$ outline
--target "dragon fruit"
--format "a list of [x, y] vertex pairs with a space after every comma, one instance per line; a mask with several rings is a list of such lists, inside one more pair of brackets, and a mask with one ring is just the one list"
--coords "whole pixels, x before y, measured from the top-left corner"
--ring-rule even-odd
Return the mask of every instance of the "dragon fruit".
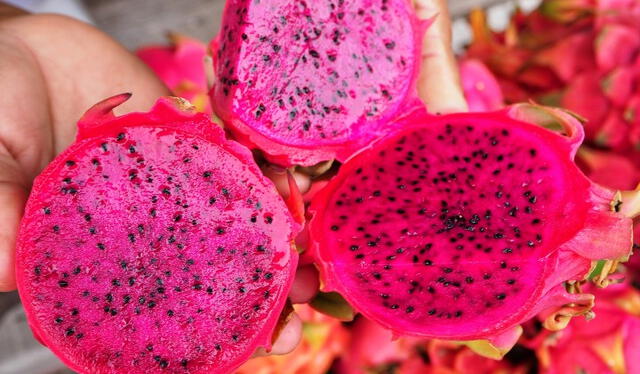
[[359, 317], [352, 327], [351, 331], [353, 338], [348, 346], [341, 356], [334, 368], [338, 374], [357, 374], [380, 373], [405, 374], [497, 374], [501, 373], [524, 374], [532, 365], [528, 362], [519, 362], [515, 363], [509, 358], [499, 361], [480, 356], [464, 345], [448, 341], [411, 338], [406, 337], [393, 340], [392, 334], [377, 324], [365, 318]]
[[169, 37], [170, 45], [154, 45], [142, 47], [136, 51], [136, 55], [147, 64], [174, 94], [190, 101], [199, 111], [211, 113], [211, 108], [207, 93], [208, 91], [205, 61], [207, 54], [206, 45], [200, 41], [180, 34], [170, 33]]
[[459, 65], [461, 80], [465, 98], [469, 106], [470, 112], [480, 112], [491, 111], [501, 109], [504, 105], [504, 100], [501, 88], [495, 77], [483, 62], [475, 59], [469, 59], [460, 61]]
[[277, 355], [255, 358], [242, 365], [234, 374], [326, 374], [335, 358], [344, 351], [350, 337], [349, 332], [338, 320], [317, 312], [305, 304], [295, 305], [296, 312], [303, 321], [302, 340], [294, 351], [286, 355], [277, 356]]
[[471, 19], [475, 38], [465, 57], [481, 59], [495, 73], [502, 86], [507, 104], [530, 99], [567, 108], [587, 119], [586, 130], [587, 143], [594, 147], [610, 149], [630, 159], [635, 163], [640, 162], [640, 117], [636, 114], [640, 108], [640, 92], [638, 84], [640, 76], [640, 4], [634, 0], [544, 0], [538, 10], [528, 15], [517, 13], [506, 31], [497, 34], [490, 31], [481, 12], [476, 12]]
[[[593, 260], [606, 259], [612, 261], [627, 258], [631, 249], [632, 211], [625, 214], [617, 212], [624, 205], [612, 191], [591, 183], [574, 164], [573, 159], [584, 135], [581, 124], [574, 118], [561, 110], [522, 104], [498, 112], [434, 116], [418, 111], [402, 119], [399, 130], [358, 153], [344, 164], [335, 178], [312, 201], [310, 231], [314, 254], [321, 268], [324, 291], [338, 291], [361, 313], [397, 334], [456, 340], [487, 339], [499, 349], [507, 348], [517, 340], [519, 324], [544, 311], [548, 312], [549, 328], [558, 328], [570, 316], [587, 314], [593, 304], [593, 296], [566, 289], [566, 281], [582, 279], [588, 274]], [[532, 123], [555, 129], [563, 135]]]
[[297, 258], [292, 242], [298, 229], [280, 196], [254, 163], [249, 151], [236, 143], [225, 140], [222, 131], [205, 116], [186, 109], [183, 100], [162, 98], [149, 113], [134, 113], [115, 118], [111, 110], [128, 99], [129, 95], [119, 95], [93, 106], [79, 122], [78, 140], [58, 157], [37, 177], [22, 220], [16, 255], [17, 283], [34, 335], [74, 370], [81, 373], [146, 373], [153, 372], [190, 373], [228, 373], [250, 357], [258, 346], [269, 346], [295, 272]]
[[262, 2], [250, 0], [227, 1], [220, 33], [212, 45], [216, 79], [211, 94], [214, 111], [243, 144], [262, 150], [269, 161], [284, 166], [299, 165], [308, 166], [332, 159], [343, 160], [376, 138], [393, 124], [389, 120], [415, 106], [423, 106], [417, 95], [416, 83], [420, 58], [420, 45], [428, 22], [418, 20], [409, 0], [333, 0], [325, 2], [299, 0]]
[[605, 289], [598, 289], [591, 286], [585, 286], [596, 295], [598, 302], [594, 308], [596, 318], [592, 321], [576, 321], [563, 330], [555, 332], [542, 330], [532, 338], [523, 340], [523, 344], [535, 349], [539, 360], [542, 372], [550, 374], [579, 373], [637, 373], [640, 369], [640, 361], [637, 354], [640, 344], [640, 293], [626, 283], [609, 286]]

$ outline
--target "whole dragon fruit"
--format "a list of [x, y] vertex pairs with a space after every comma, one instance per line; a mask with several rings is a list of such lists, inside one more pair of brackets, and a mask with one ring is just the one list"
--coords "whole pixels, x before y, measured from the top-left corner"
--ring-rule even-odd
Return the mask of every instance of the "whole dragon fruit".
[[18, 287], [33, 334], [74, 370], [81, 373], [228, 373], [248, 359], [258, 346], [269, 346], [295, 272], [297, 255], [292, 245], [297, 226], [272, 184], [262, 176], [248, 149], [224, 139], [223, 132], [204, 115], [187, 110], [179, 99], [160, 99], [150, 113], [134, 113], [115, 118], [111, 110], [128, 99], [129, 95], [119, 95], [93, 106], [80, 121], [77, 141], [59, 156], [38, 176], [27, 204], [17, 244], [16, 265]]
[[588, 120], [585, 125], [587, 143], [596, 147], [611, 149], [636, 163], [640, 161], [640, 114], [640, 92], [638, 84], [640, 76], [640, 3], [634, 0], [544, 0], [538, 10], [528, 15], [517, 13], [506, 31], [499, 33], [490, 31], [481, 12], [476, 12], [471, 17], [474, 39], [467, 52], [467, 57], [482, 59], [498, 77], [508, 103], [518, 102], [531, 99], [547, 104], [561, 106], [581, 115]]
[[312, 201], [310, 231], [314, 253], [321, 268], [324, 289], [338, 291], [361, 313], [397, 334], [456, 340], [488, 339], [498, 347], [507, 348], [517, 340], [519, 324], [542, 312], [547, 313], [549, 328], [561, 328], [566, 316], [588, 314], [594, 297], [567, 287], [567, 281], [580, 280], [588, 275], [593, 261], [626, 259], [631, 249], [632, 212], [620, 213], [627, 207], [612, 191], [591, 183], [575, 165], [573, 158], [584, 136], [581, 124], [573, 117], [560, 110], [528, 105], [518, 105], [498, 112], [434, 116], [418, 111], [401, 120], [399, 130], [364, 149], [346, 162], [332, 181]]
[[211, 108], [208, 96], [207, 77], [205, 67], [207, 52], [206, 45], [200, 41], [180, 34], [170, 33], [169, 37], [170, 45], [154, 45], [142, 47], [136, 51], [136, 55], [149, 66], [171, 91], [174, 95], [182, 97], [188, 100], [200, 111], [211, 113]]
[[255, 1], [251, 0], [231, 0], [226, 3], [220, 32], [212, 47], [216, 79], [211, 94], [214, 111], [242, 143], [262, 150], [269, 161], [285, 166], [297, 164], [307, 166], [334, 159], [343, 160], [362, 147], [368, 144], [394, 124], [389, 120], [415, 106], [423, 106], [417, 96], [416, 83], [420, 58], [420, 46], [427, 23], [417, 19], [409, 0], [331, 0], [327, 2], [298, 0]]

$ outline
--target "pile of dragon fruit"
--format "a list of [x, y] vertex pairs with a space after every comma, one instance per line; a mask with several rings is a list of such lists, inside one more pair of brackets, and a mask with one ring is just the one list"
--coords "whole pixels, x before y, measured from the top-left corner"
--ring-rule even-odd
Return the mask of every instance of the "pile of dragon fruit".
[[[137, 52], [177, 96], [159, 99], [150, 112], [115, 116], [111, 111], [131, 96], [123, 93], [98, 103], [79, 120], [77, 140], [42, 172], [34, 184], [21, 226], [17, 252], [18, 286], [34, 335], [72, 369], [80, 373], [296, 373], [300, 374], [441, 373], [640, 373], [640, 259], [633, 251], [633, 219], [640, 214], [640, 31], [640, 2], [633, 0], [547, 0], [533, 13], [516, 12], [505, 31], [491, 31], [481, 10], [470, 14], [474, 40], [458, 61], [469, 113], [432, 113], [419, 95], [424, 35], [433, 20], [420, 18], [409, 0], [254, 1], [227, 0], [219, 35], [208, 44], [175, 34], [171, 45], [146, 47]], [[269, 350], [294, 311], [302, 321], [302, 341], [290, 354], [251, 358], [257, 348]], [[303, 303], [290, 290], [302, 273], [321, 288]]]

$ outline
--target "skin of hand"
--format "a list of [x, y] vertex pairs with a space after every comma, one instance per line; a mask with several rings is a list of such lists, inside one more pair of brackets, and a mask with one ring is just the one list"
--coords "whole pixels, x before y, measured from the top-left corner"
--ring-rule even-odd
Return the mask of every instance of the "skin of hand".
[[[169, 91], [141, 61], [110, 37], [90, 25], [59, 15], [30, 15], [0, 2], [0, 93], [0, 160], [0, 234], [0, 292], [15, 290], [14, 250], [18, 228], [33, 180], [52, 159], [73, 142], [76, 132], [76, 122], [87, 109], [104, 98], [125, 92], [132, 92], [132, 98], [116, 110], [117, 115], [135, 111], [147, 111], [160, 96], [170, 95]], [[450, 23], [445, 0], [413, 0], [419, 17], [434, 20], [425, 37], [419, 89], [420, 95], [427, 104], [431, 112], [451, 112], [467, 110], [460, 86], [456, 65], [450, 45]], [[293, 350], [300, 341], [302, 324], [298, 316], [292, 315], [268, 354], [285, 354]], [[313, 269], [305, 269], [304, 276], [297, 277], [293, 286], [296, 302], [306, 302], [317, 292], [318, 282], [305, 280], [318, 272]], [[301, 190], [307, 190], [311, 183], [310, 177], [296, 173], [296, 179]], [[255, 356], [267, 354], [262, 349]]]

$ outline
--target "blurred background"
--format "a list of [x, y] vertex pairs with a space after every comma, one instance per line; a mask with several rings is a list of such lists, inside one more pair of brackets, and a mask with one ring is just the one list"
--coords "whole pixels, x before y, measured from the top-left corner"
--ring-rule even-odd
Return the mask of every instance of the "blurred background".
[[[145, 45], [166, 43], [166, 34], [173, 30], [208, 42], [218, 31], [224, 0], [194, 0], [186, 1], [164, 0], [3, 0], [32, 12], [49, 12], [66, 14], [97, 26], [132, 50]], [[34, 340], [28, 327], [16, 293], [0, 294], [0, 374], [72, 374], [49, 351]], [[453, 18], [453, 48], [459, 53], [471, 39], [471, 31], [465, 16], [474, 8], [483, 8], [487, 10], [489, 24], [492, 29], [499, 30], [506, 27], [511, 13], [518, 7], [526, 11], [533, 10], [541, 0], [449, 0], [451, 13]]]

